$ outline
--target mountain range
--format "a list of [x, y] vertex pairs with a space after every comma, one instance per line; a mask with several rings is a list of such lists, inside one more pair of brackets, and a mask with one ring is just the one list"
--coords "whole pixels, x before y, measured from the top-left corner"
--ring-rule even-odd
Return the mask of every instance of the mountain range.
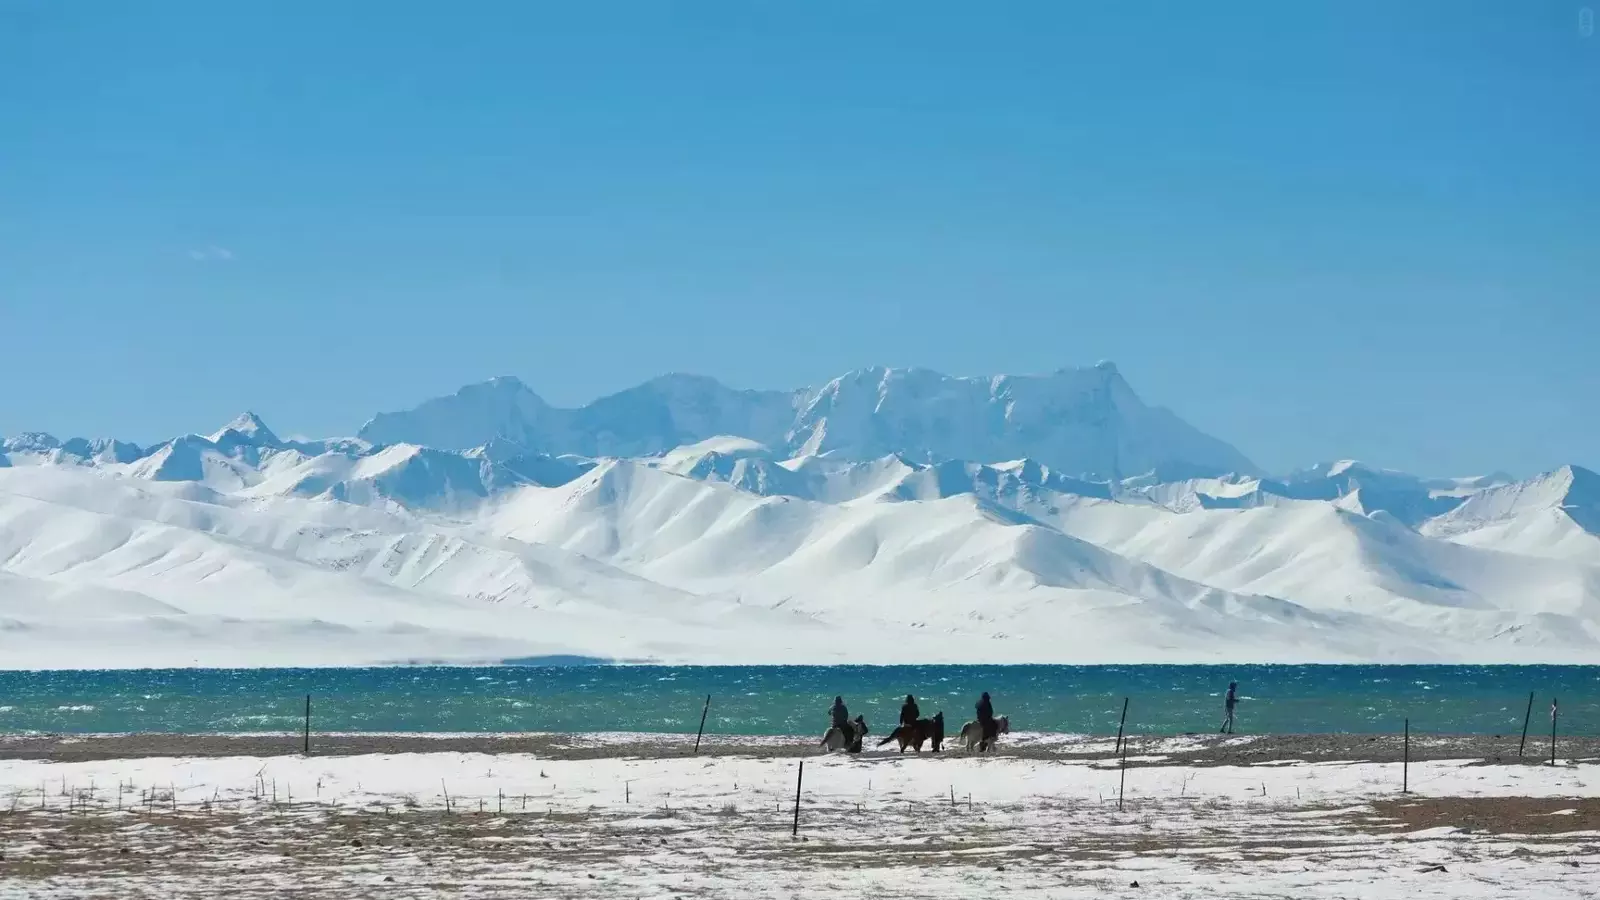
[[515, 378], [500, 377], [370, 420], [351, 438], [284, 440], [249, 412], [217, 430], [152, 445], [23, 433], [0, 442], [0, 652], [12, 667], [356, 664], [491, 661], [561, 656], [691, 663], [962, 662], [1593, 662], [1600, 658], [1600, 475], [1573, 465], [1523, 481], [1504, 474], [1432, 479], [1343, 460], [1273, 476], [1228, 444], [1141, 400], [1111, 363], [1035, 376], [953, 377], [921, 369], [862, 368], [813, 389], [739, 391], [702, 376], [668, 375], [573, 410], [552, 406]]
[[495, 378], [405, 411], [379, 414], [362, 427], [358, 437], [376, 444], [406, 443], [460, 451], [500, 440], [550, 455], [629, 457], [653, 455], [720, 435], [744, 436], [789, 457], [827, 455], [867, 460], [897, 453], [924, 459], [996, 460], [1030, 457], [1087, 477], [1110, 479], [1151, 472], [1194, 474], [1255, 473], [1256, 467], [1234, 448], [1191, 427], [1166, 410], [1145, 406], [1111, 363], [1084, 369], [1064, 369], [1050, 375], [959, 378], [921, 369], [866, 368], [840, 376], [820, 388], [789, 391], [740, 391], [701, 376], [667, 375], [576, 409], [554, 408], [514, 377]]

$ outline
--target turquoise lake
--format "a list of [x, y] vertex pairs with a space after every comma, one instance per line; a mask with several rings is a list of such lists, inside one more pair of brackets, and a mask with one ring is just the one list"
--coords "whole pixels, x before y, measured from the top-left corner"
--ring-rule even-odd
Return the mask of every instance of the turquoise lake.
[[1551, 697], [1560, 699], [1559, 730], [1567, 734], [1600, 734], [1600, 666], [1154, 666], [653, 667], [572, 665], [547, 667], [0, 671], [0, 732], [92, 733], [147, 732], [290, 732], [301, 728], [306, 693], [313, 696], [313, 729], [320, 731], [442, 732], [585, 731], [694, 732], [708, 694], [707, 733], [769, 735], [819, 732], [835, 694], [872, 724], [894, 721], [905, 693], [916, 694], [925, 716], [941, 710], [956, 723], [971, 719], [978, 694], [986, 689], [1017, 731], [1114, 733], [1124, 697], [1130, 698], [1128, 729], [1135, 733], [1166, 734], [1215, 731], [1222, 717], [1222, 696], [1230, 679], [1240, 682], [1239, 733], [1397, 732], [1408, 717], [1414, 733], [1520, 733], [1530, 691], [1535, 694], [1530, 734], [1549, 735]]

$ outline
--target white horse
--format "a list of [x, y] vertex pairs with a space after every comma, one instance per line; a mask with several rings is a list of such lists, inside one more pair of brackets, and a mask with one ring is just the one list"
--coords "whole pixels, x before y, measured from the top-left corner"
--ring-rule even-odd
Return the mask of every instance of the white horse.
[[863, 736], [867, 734], [869, 730], [862, 716], [858, 715], [851, 724], [852, 734], [847, 734], [836, 726], [831, 726], [825, 734], [820, 743], [825, 752], [836, 752], [859, 744]]
[[[959, 738], [968, 752], [973, 752], [976, 747], [980, 750], [992, 749], [994, 741], [989, 742], [989, 746], [983, 747], [978, 746], [982, 743], [982, 728], [976, 720], [967, 721], [959, 733]], [[1009, 733], [1009, 716], [1000, 716], [996, 718], [996, 735]]]

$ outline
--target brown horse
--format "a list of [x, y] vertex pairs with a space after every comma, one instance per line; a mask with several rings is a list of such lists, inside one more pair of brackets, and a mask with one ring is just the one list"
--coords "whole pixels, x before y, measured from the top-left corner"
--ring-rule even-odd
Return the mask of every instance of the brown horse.
[[883, 740], [878, 743], [880, 747], [897, 740], [899, 744], [899, 750], [902, 754], [908, 746], [920, 753], [923, 744], [931, 742], [932, 752], [940, 752], [944, 736], [944, 723], [942, 711], [930, 719], [918, 719], [913, 725], [899, 725]]

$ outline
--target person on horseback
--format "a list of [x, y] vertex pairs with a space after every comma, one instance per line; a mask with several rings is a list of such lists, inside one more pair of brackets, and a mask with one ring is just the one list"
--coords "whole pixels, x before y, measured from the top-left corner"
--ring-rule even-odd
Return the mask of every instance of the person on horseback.
[[841, 696], [836, 696], [834, 703], [830, 711], [832, 727], [838, 728], [846, 735], [853, 735], [852, 724], [849, 718], [847, 709]]
[[900, 711], [899, 724], [905, 726], [914, 726], [920, 717], [920, 711], [913, 696], [908, 694]]
[[976, 705], [977, 719], [981, 729], [981, 740], [980, 747], [987, 748], [998, 738], [998, 724], [994, 717], [992, 702], [988, 693], [984, 692]]

